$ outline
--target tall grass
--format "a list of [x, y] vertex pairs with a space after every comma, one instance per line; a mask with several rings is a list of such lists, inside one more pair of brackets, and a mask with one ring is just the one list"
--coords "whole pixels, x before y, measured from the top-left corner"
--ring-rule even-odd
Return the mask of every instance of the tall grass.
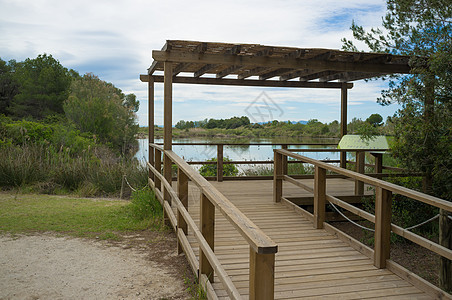
[[36, 192], [51, 193], [77, 192], [82, 196], [119, 196], [123, 175], [125, 175], [132, 186], [139, 187], [145, 186], [147, 182], [147, 169], [134, 159], [118, 158], [108, 149], [104, 147], [98, 147], [82, 151], [76, 154], [71, 154], [69, 148], [62, 147], [57, 149], [49, 145], [31, 144], [25, 144], [21, 146], [9, 145], [2, 145], [0, 151], [0, 187], [4, 189], [13, 188], [29, 188]]

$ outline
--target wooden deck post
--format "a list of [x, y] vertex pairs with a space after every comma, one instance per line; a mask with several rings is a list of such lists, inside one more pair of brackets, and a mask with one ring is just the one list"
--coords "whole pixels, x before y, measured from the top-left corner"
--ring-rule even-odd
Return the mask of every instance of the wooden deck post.
[[[440, 209], [439, 228], [439, 244], [449, 249], [452, 249], [452, 221], [448, 218], [449, 214], [445, 209]], [[452, 290], [452, 265], [451, 260], [444, 257], [440, 257], [440, 265], [439, 284], [440, 288], [450, 293]]]
[[273, 190], [273, 194], [274, 202], [281, 202], [283, 183], [283, 179], [281, 178], [283, 174], [283, 155], [281, 154], [276, 151], [274, 151], [274, 169]]
[[[364, 174], [365, 168], [365, 152], [363, 151], [357, 151], [356, 154], [356, 164], [355, 171], [361, 174]], [[355, 181], [355, 195], [363, 195], [364, 193], [364, 184], [362, 181], [356, 180]]]
[[391, 208], [392, 202], [392, 192], [384, 189], [380, 187], [376, 187], [375, 214], [375, 235], [374, 258], [374, 265], [378, 268], [386, 268], [386, 260], [390, 258], [390, 244], [391, 222], [391, 218], [392, 212]]
[[262, 254], [256, 253], [250, 246], [250, 261], [249, 284], [249, 300], [274, 300], [275, 258], [275, 254]]
[[317, 166], [315, 167], [314, 182], [314, 228], [319, 229], [323, 228], [323, 224], [325, 220], [325, 213], [326, 191], [326, 170]]
[[[382, 173], [383, 171], [383, 154], [381, 153], [372, 153], [375, 159], [375, 173]], [[382, 177], [383, 176], [379, 175], [375, 178], [382, 179]]]
[[[283, 166], [283, 171], [282, 171], [284, 175], [288, 175], [288, 158], [287, 156], [283, 156], [282, 162]], [[286, 150], [288, 149], [288, 145], [287, 144], [283, 144], [282, 147], [282, 149]]]
[[[173, 78], [172, 69], [172, 62], [164, 62], [164, 150], [172, 150], [172, 76]], [[163, 166], [164, 172], [164, 177], [171, 185], [172, 181], [172, 174], [171, 170], [172, 164], [171, 160], [165, 155], [164, 156]], [[171, 205], [171, 198], [169, 192], [164, 188], [164, 200], [167, 200]]]
[[[347, 133], [347, 88], [345, 83], [343, 83], [341, 89], [341, 116], [340, 131], [340, 135], [341, 139], [344, 135], [348, 134]], [[340, 151], [340, 167], [345, 168], [346, 168], [347, 163], [346, 158], [348, 153]]]
[[[179, 168], [178, 167], [177, 189], [177, 193], [180, 200], [183, 205], [187, 210], [188, 212], [188, 176]], [[187, 235], [188, 231], [188, 227], [178, 208], [177, 213], [177, 224], [178, 228], [182, 229], [185, 235]], [[178, 255], [179, 254], [183, 252], [182, 246], [179, 241], [177, 247], [178, 251]]]
[[[158, 172], [161, 172], [162, 166], [162, 153], [159, 149], [155, 149], [155, 167]], [[155, 186], [160, 192], [161, 190], [161, 181], [156, 175], [155, 180]]]
[[223, 151], [224, 147], [223, 144], [218, 144], [217, 147], [217, 180], [218, 182], [222, 182], [223, 180]]
[[[154, 148], [149, 145], [154, 143], [155, 128], [154, 130], [154, 81], [152, 77], [150, 77], [148, 83], [148, 160], [151, 165], [155, 167], [154, 152]], [[153, 172], [149, 169], [149, 176], [153, 181], [155, 178]]]
[[[215, 218], [215, 207], [205, 195], [201, 191], [200, 208], [200, 229], [202, 234], [212, 250], [214, 252], [214, 240]], [[214, 270], [207, 258], [200, 247], [199, 252], [199, 278], [203, 273], [208, 277], [210, 282], [213, 282], [214, 278]]]

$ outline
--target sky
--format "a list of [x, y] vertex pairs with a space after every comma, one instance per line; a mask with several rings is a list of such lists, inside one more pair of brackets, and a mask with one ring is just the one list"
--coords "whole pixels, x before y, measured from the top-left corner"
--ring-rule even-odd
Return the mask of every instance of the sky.
[[[352, 38], [350, 27], [353, 20], [367, 29], [379, 26], [386, 9], [384, 0], [322, 0], [293, 0], [187, 1], [159, 0], [96, 1], [78, 0], [0, 0], [0, 58], [4, 60], [14, 59], [20, 61], [45, 53], [50, 54], [64, 66], [75, 70], [82, 74], [90, 72], [113, 84], [127, 94], [134, 93], [140, 102], [140, 109], [137, 114], [140, 126], [147, 126], [147, 84], [139, 81], [139, 74], [147, 74], [147, 68], [152, 64], [152, 50], [160, 50], [167, 40], [187, 40], [211, 42], [245, 43], [306, 48], [320, 48], [341, 49], [341, 37]], [[260, 87], [240, 87], [175, 84], [173, 88], [173, 123], [182, 120], [202, 120], [206, 118], [228, 118], [234, 116], [248, 116], [253, 121], [266, 121], [273, 119], [294, 121], [316, 119], [323, 122], [329, 122], [340, 119], [340, 90], [266, 88]], [[388, 83], [380, 81], [357, 81], [349, 92], [348, 122], [354, 117], [365, 119], [373, 113], [379, 113], [385, 118], [394, 114], [398, 107], [394, 105], [383, 107], [375, 102]], [[155, 118], [157, 124], [163, 124], [163, 84], [155, 84]], [[255, 110], [263, 96], [274, 108], [274, 113], [257, 117]], [[364, 45], [357, 43], [360, 49], [366, 50]]]

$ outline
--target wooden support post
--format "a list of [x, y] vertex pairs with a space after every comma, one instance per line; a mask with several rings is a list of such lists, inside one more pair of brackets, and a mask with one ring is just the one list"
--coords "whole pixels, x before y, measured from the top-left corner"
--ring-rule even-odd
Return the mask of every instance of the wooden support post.
[[223, 180], [223, 155], [224, 145], [222, 144], [218, 144], [217, 147], [217, 180], [218, 182], [222, 182]]
[[[150, 77], [148, 83], [148, 143], [153, 145], [154, 141], [155, 130], [154, 125], [155, 122], [154, 117], [154, 81], [152, 77]], [[155, 167], [154, 150], [154, 148], [149, 145], [148, 146], [148, 160], [151, 165]], [[149, 177], [153, 180], [155, 179], [153, 173], [149, 169]]]
[[[356, 167], [355, 171], [361, 174], [364, 174], [365, 168], [365, 152], [363, 151], [357, 151], [356, 154]], [[355, 180], [355, 195], [363, 195], [364, 193], [364, 183], [361, 181]]]
[[[179, 167], [178, 172], [177, 187], [177, 191], [178, 197], [183, 205], [187, 210], [188, 212], [188, 177]], [[177, 222], [178, 228], [182, 229], [182, 230], [186, 236], [188, 232], [188, 226], [185, 220], [178, 209], [177, 212]], [[178, 244], [178, 254], [182, 253], [183, 249], [182, 250], [182, 246], [179, 241]]]
[[[287, 156], [283, 156], [282, 165], [283, 163], [283, 173], [284, 175], [288, 175], [288, 158]], [[283, 144], [282, 147], [282, 149], [286, 150], [288, 149], [288, 145], [287, 144]]]
[[[449, 249], [452, 249], [452, 220], [447, 216], [451, 215], [444, 209], [440, 209], [439, 226], [439, 244]], [[450, 260], [444, 257], [440, 257], [440, 265], [439, 284], [440, 288], [444, 290], [450, 294], [452, 291], [452, 265]]]
[[[344, 135], [348, 134], [347, 133], [347, 88], [345, 83], [344, 83], [341, 88], [341, 116], [340, 131], [340, 135], [341, 139]], [[340, 152], [340, 167], [345, 168], [347, 164], [346, 159], [347, 153], [345, 152]]]
[[283, 185], [283, 179], [281, 178], [283, 174], [283, 155], [281, 154], [276, 151], [274, 151], [274, 169], [273, 190], [273, 196], [274, 202], [279, 202], [281, 201]]
[[274, 290], [275, 268], [275, 254], [262, 254], [256, 253], [250, 246], [250, 262], [249, 285], [249, 300], [274, 300]]
[[326, 193], [326, 170], [317, 166], [315, 167], [314, 182], [314, 228], [319, 229], [323, 228], [323, 224], [325, 220], [325, 215]]
[[[383, 171], [383, 154], [381, 153], [372, 153], [375, 159], [375, 169], [374, 167], [375, 173], [382, 173]], [[380, 175], [377, 176], [378, 179], [382, 179], [382, 176]]]
[[[214, 240], [215, 218], [215, 207], [205, 195], [201, 192], [200, 207], [200, 229], [202, 234], [212, 250], [214, 252]], [[199, 250], [199, 275], [204, 274], [208, 277], [210, 282], [213, 282], [214, 276], [214, 270], [207, 258], [204, 254], [201, 248]]]
[[172, 62], [164, 62], [164, 150], [172, 150], [172, 79], [173, 75], [172, 74]]
[[[162, 154], [160, 150], [156, 149], [155, 150], [155, 167], [158, 172], [161, 172], [162, 166]], [[155, 180], [155, 186], [160, 192], [161, 190], [161, 181], [156, 175]]]
[[[172, 62], [164, 62], [164, 150], [172, 150], [172, 76]], [[171, 184], [172, 182], [172, 174], [171, 170], [172, 164], [171, 160], [164, 154], [164, 164], [163, 166], [165, 179]], [[164, 189], [164, 200], [167, 200], [171, 206], [171, 200], [169, 192]]]
[[374, 265], [378, 268], [386, 268], [386, 260], [390, 258], [390, 244], [391, 222], [391, 216], [392, 212], [391, 208], [392, 202], [392, 192], [384, 189], [380, 187], [376, 187], [375, 214], [375, 232], [374, 261]]
[[[172, 183], [172, 162], [170, 158], [166, 155], [164, 153], [163, 170], [164, 174], [163, 175], [167, 182], [171, 185]], [[164, 192], [163, 194], [164, 200], [168, 201], [168, 202], [171, 206], [172, 200], [169, 192], [164, 186]]]

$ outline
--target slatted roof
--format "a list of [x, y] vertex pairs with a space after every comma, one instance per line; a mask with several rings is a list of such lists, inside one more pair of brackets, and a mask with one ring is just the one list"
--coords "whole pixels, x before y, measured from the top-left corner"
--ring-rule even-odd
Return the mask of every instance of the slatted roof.
[[[168, 40], [161, 51], [156, 50], [152, 51], [153, 62], [148, 71], [148, 75], [140, 75], [141, 81], [149, 81], [149, 76], [153, 76], [154, 81], [163, 81], [163, 77], [155, 74], [156, 71], [163, 71], [165, 61], [173, 62], [173, 83], [179, 83], [270, 86], [337, 88], [348, 82], [390, 74], [410, 72], [409, 57], [389, 54], [356, 52], [349, 52], [331, 49], [266, 46], [257, 44], [239, 44], [173, 40]], [[353, 84], [348, 84], [349, 89]]]

